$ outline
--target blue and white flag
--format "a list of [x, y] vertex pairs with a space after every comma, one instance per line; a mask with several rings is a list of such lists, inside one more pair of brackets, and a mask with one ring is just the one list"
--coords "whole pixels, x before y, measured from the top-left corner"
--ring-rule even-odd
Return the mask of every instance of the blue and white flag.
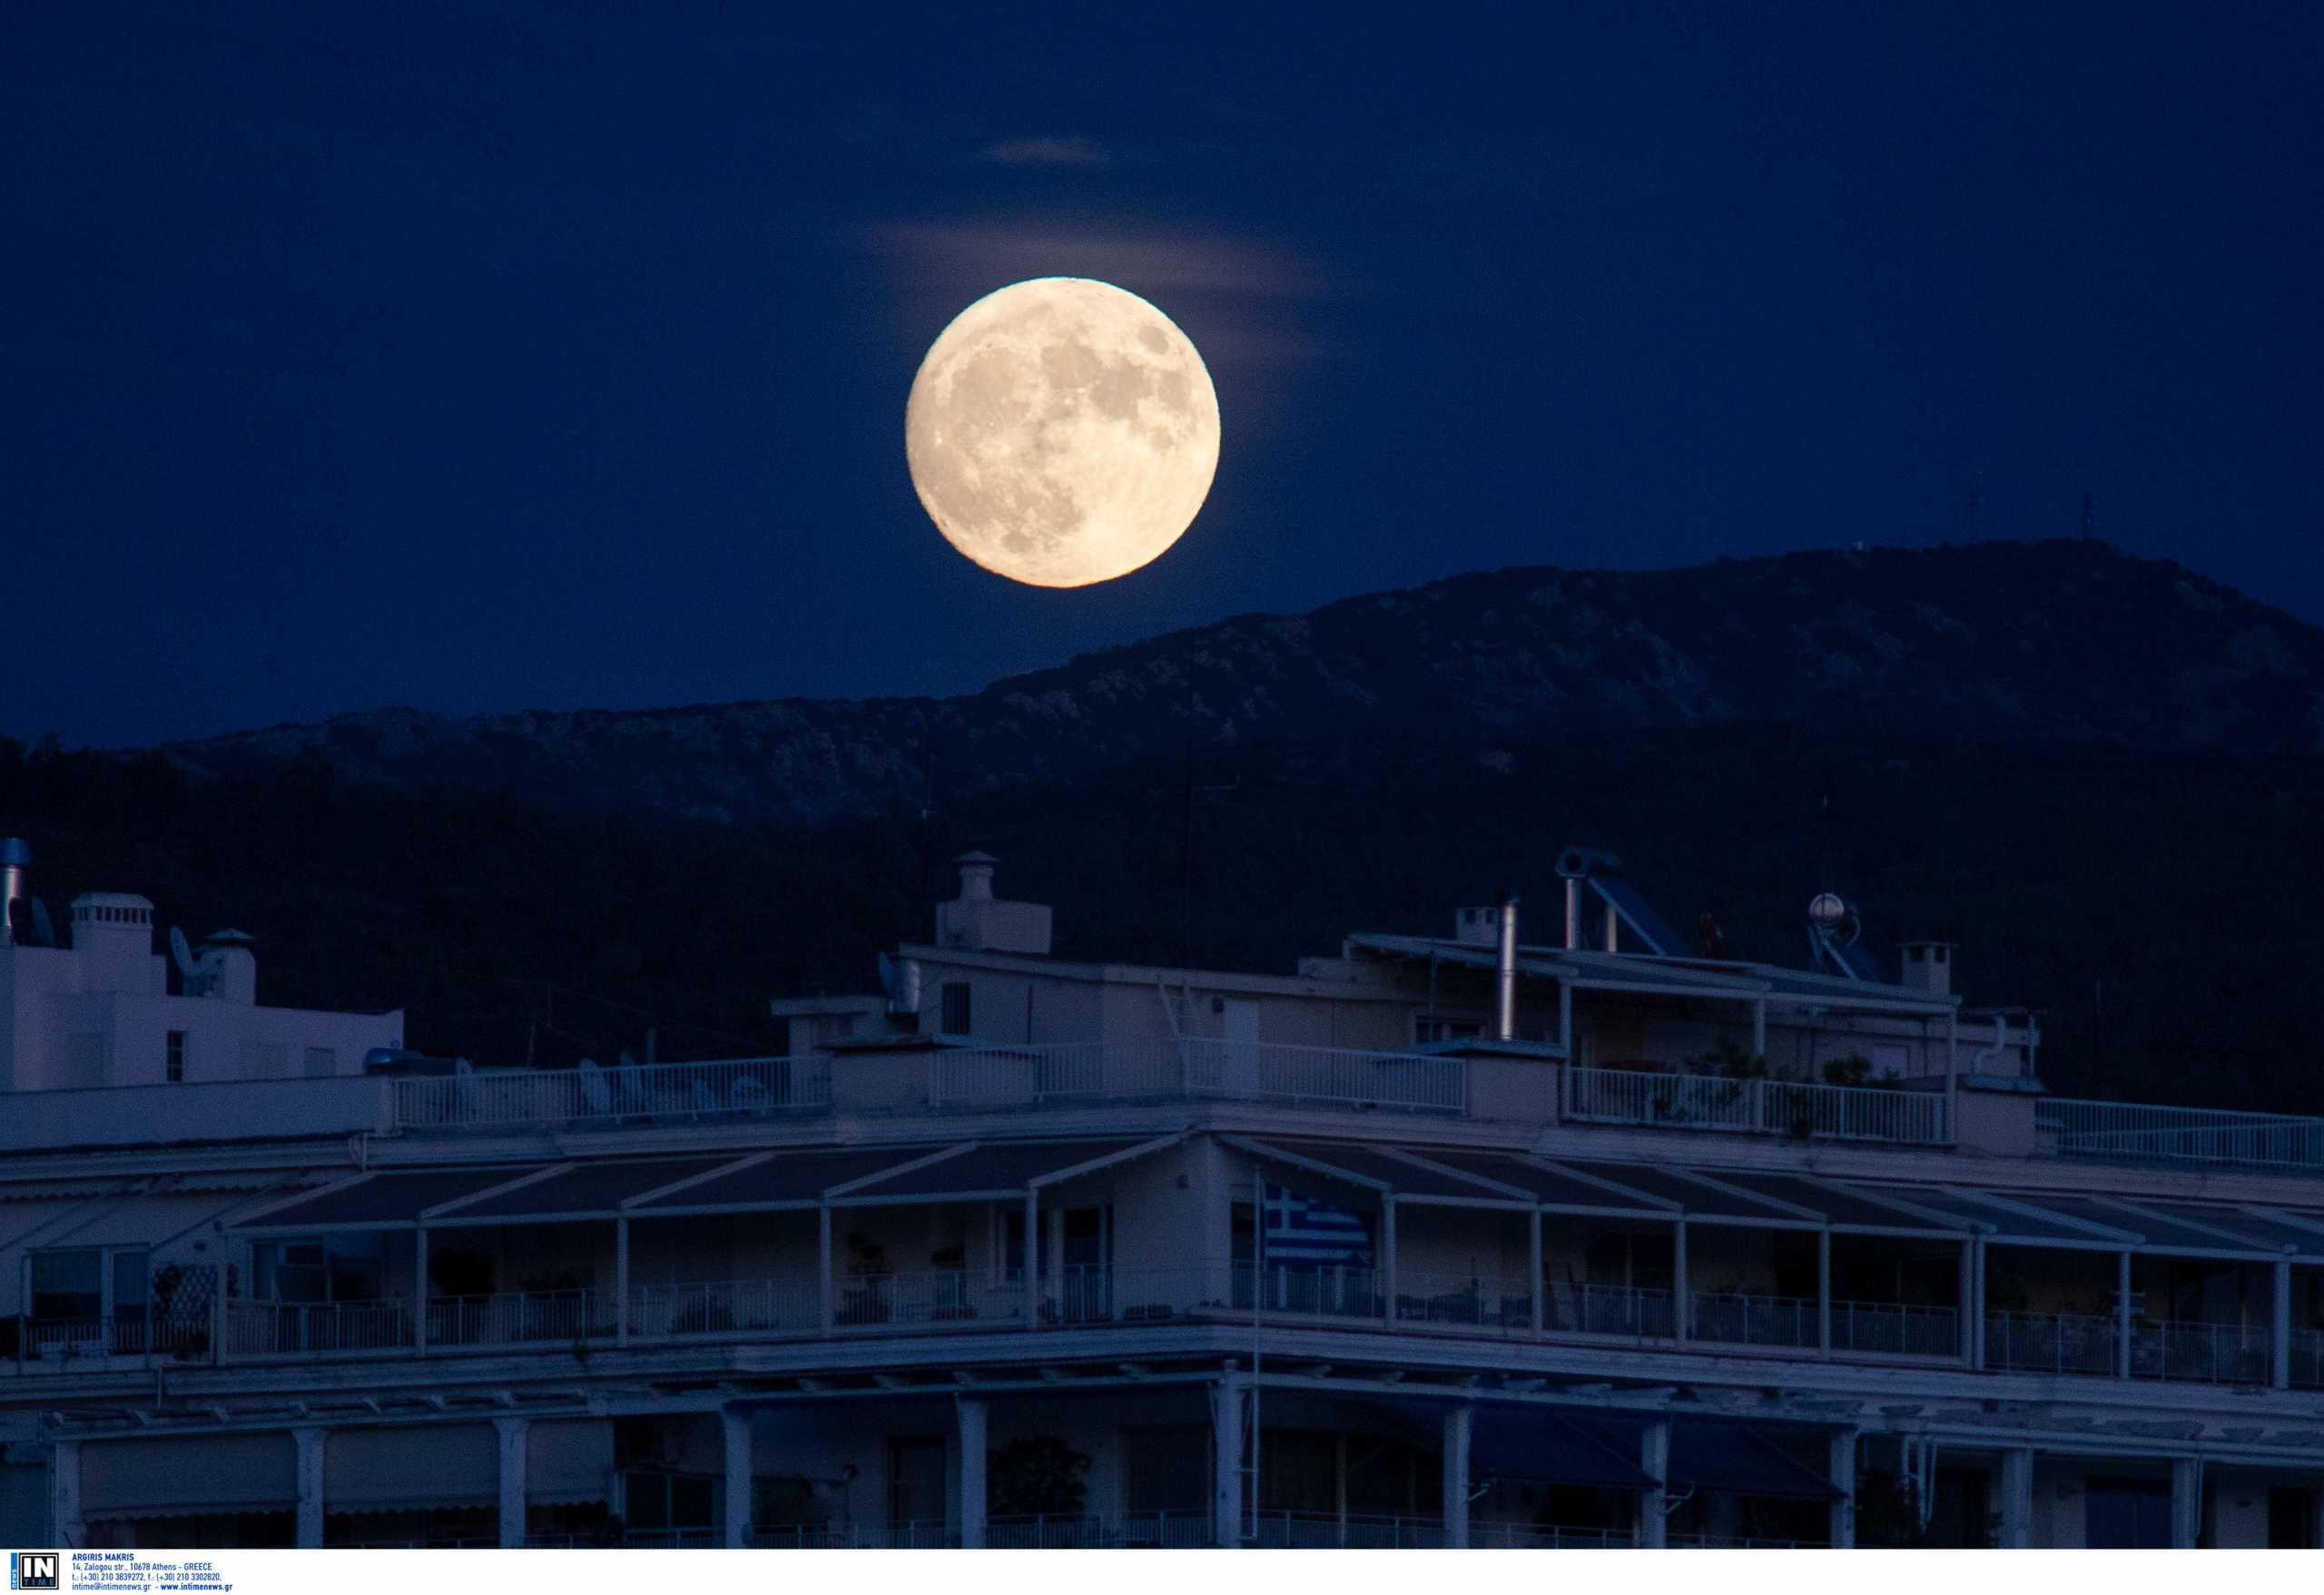
[[1363, 1216], [1268, 1183], [1265, 1185], [1264, 1257], [1268, 1265], [1305, 1264], [1371, 1265], [1373, 1250], [1369, 1227]]

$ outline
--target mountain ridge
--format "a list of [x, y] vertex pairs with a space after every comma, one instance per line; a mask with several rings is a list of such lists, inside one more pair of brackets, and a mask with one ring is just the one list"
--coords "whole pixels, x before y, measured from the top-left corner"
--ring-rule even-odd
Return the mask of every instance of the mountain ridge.
[[1647, 572], [1575, 571], [1525, 565], [1344, 598], [1299, 615], [1248, 614], [1090, 653], [952, 697], [753, 700], [638, 710], [514, 711], [460, 716], [395, 707], [162, 745], [166, 757], [196, 773], [319, 755], [346, 779], [493, 790], [594, 808], [644, 807], [721, 821], [820, 821], [1078, 774], [1198, 741], [1207, 746], [1390, 736], [1499, 736], [1596, 728], [1786, 722], [1806, 725], [1906, 724], [1979, 737], [2085, 737], [2141, 746], [2296, 753], [2324, 751], [2324, 631], [2169, 561], [2135, 558], [2099, 542], [2063, 540], [1791, 554]]

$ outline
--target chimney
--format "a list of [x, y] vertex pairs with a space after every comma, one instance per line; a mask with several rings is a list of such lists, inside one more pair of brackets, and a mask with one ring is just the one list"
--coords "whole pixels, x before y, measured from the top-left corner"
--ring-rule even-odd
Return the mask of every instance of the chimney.
[[960, 891], [958, 899], [937, 905], [937, 945], [947, 948], [1046, 956], [1051, 951], [1051, 910], [1048, 905], [997, 900], [991, 889], [997, 859], [982, 852], [970, 852], [956, 860], [960, 874]]
[[962, 855], [954, 861], [960, 866], [960, 884], [959, 902], [988, 902], [993, 901], [992, 882], [998, 860], [991, 855], [980, 852], [972, 852]]
[[1946, 997], [1952, 993], [1952, 965], [1955, 944], [1941, 941], [1915, 941], [1901, 944], [1899, 949], [1903, 985], [1935, 997]]
[[1496, 980], [1495, 1038], [1503, 1042], [1515, 1040], [1515, 1018], [1517, 982], [1518, 931], [1518, 896], [1512, 891], [1504, 891], [1500, 908]]
[[26, 879], [32, 861], [29, 847], [21, 838], [0, 839], [0, 946], [9, 945], [14, 941], [13, 915], [15, 903], [27, 896]]

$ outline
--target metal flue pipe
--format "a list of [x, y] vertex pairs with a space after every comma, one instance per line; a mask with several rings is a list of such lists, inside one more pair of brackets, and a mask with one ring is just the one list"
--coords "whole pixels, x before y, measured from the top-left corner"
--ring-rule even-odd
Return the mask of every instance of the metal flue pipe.
[[27, 844], [19, 838], [0, 839], [0, 947], [11, 944], [14, 940], [12, 914], [15, 902], [26, 895], [25, 879], [31, 863], [31, 854]]
[[1579, 950], [1581, 943], [1581, 883], [1579, 878], [1569, 876], [1564, 882], [1564, 904], [1565, 922], [1563, 944], [1567, 950]]
[[1515, 1019], [1517, 983], [1518, 920], [1518, 896], [1512, 891], [1503, 892], [1499, 912], [1496, 978], [1495, 1039], [1504, 1042], [1515, 1039]]

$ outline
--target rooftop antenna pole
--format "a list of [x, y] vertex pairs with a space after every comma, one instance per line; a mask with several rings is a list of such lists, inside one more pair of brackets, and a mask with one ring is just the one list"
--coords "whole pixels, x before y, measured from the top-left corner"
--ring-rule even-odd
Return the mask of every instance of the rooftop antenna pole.
[[1182, 666], [1186, 679], [1184, 730], [1183, 830], [1179, 961], [1181, 970], [1191, 969], [1191, 910], [1195, 836], [1195, 733], [1194, 728], [1195, 690], [1190, 659]]

